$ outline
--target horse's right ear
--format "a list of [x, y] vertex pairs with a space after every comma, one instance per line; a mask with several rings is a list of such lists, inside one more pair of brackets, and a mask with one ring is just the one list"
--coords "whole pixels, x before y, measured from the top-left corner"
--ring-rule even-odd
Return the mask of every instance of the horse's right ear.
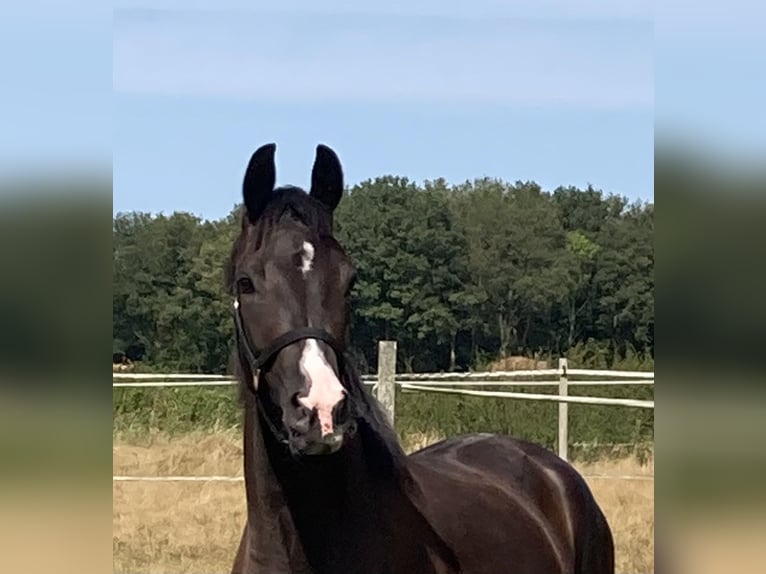
[[243, 183], [243, 197], [249, 221], [255, 223], [268, 202], [275, 186], [276, 176], [276, 171], [274, 159], [276, 148], [276, 143], [269, 143], [258, 148], [253, 154], [247, 167]]

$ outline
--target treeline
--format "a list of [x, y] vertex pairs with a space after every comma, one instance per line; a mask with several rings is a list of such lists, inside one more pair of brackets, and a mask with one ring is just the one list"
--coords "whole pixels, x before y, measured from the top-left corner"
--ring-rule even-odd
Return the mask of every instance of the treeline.
[[[336, 234], [358, 269], [359, 279], [353, 293], [352, 351], [362, 373], [374, 370], [377, 340], [385, 337], [397, 339], [401, 370], [426, 371], [480, 369], [501, 356], [524, 355], [545, 359], [565, 355], [584, 367], [652, 367], [654, 341], [653, 204], [629, 204], [626, 199], [593, 189], [560, 188], [548, 193], [534, 183], [483, 179], [451, 187], [440, 179], [421, 186], [400, 177], [386, 176], [358, 184], [348, 191], [336, 214]], [[145, 369], [190, 372], [226, 372], [233, 335], [229, 296], [224, 292], [222, 267], [239, 228], [238, 209], [220, 221], [203, 221], [187, 213], [153, 216], [141, 213], [120, 214], [114, 218], [113, 288], [114, 352], [122, 352]]]

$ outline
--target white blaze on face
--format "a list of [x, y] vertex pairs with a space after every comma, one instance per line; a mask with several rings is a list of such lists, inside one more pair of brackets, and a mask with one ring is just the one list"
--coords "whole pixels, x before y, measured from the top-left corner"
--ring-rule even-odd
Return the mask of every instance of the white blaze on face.
[[316, 340], [308, 338], [305, 343], [299, 364], [301, 372], [306, 378], [309, 384], [309, 396], [298, 398], [302, 405], [310, 410], [316, 408], [320, 425], [322, 436], [333, 433], [334, 428], [332, 414], [334, 407], [344, 398], [345, 390], [327, 361]]
[[307, 241], [303, 243], [302, 248], [303, 248], [301, 266], [301, 270], [304, 276], [311, 270], [315, 252], [314, 246], [309, 242]]

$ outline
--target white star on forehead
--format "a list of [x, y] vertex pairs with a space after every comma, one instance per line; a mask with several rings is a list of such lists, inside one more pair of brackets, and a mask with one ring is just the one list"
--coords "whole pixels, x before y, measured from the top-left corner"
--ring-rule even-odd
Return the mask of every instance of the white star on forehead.
[[301, 266], [301, 270], [304, 276], [311, 270], [312, 265], [315, 253], [315, 247], [309, 242], [307, 241], [303, 243], [302, 248], [303, 248]]

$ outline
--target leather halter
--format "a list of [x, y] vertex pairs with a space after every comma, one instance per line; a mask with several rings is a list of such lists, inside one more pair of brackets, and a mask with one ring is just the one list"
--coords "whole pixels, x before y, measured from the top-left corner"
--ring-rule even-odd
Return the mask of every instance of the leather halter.
[[258, 378], [261, 372], [267, 372], [272, 365], [275, 358], [282, 349], [298, 341], [308, 339], [318, 339], [328, 344], [335, 352], [340, 373], [343, 374], [344, 360], [344, 349], [338, 340], [325, 330], [312, 327], [304, 327], [295, 329], [282, 334], [269, 344], [266, 348], [259, 351], [255, 350], [248, 337], [242, 321], [239, 299], [234, 299], [233, 312], [236, 329], [237, 344], [241, 354], [246, 358], [251, 368], [253, 377], [251, 381], [247, 381], [248, 390], [257, 395], [258, 385]]
[[[243, 324], [239, 299], [236, 298], [233, 305], [233, 313], [236, 330], [236, 337], [240, 360], [247, 361], [251, 368], [252, 377], [246, 380], [246, 387], [253, 396], [262, 418], [266, 423], [277, 442], [286, 447], [289, 443], [285, 427], [278, 429], [267, 412], [264, 403], [258, 393], [259, 386], [258, 382], [262, 373], [268, 371], [272, 365], [275, 358], [282, 349], [298, 341], [306, 339], [316, 339], [327, 343], [335, 352], [338, 366], [339, 376], [343, 380], [349, 367], [346, 359], [344, 346], [328, 332], [322, 329], [311, 327], [298, 328], [279, 336], [264, 349], [257, 352], [251, 343]], [[346, 399], [357, 414], [366, 412], [367, 408], [363, 401], [359, 401], [352, 393], [347, 393]]]

